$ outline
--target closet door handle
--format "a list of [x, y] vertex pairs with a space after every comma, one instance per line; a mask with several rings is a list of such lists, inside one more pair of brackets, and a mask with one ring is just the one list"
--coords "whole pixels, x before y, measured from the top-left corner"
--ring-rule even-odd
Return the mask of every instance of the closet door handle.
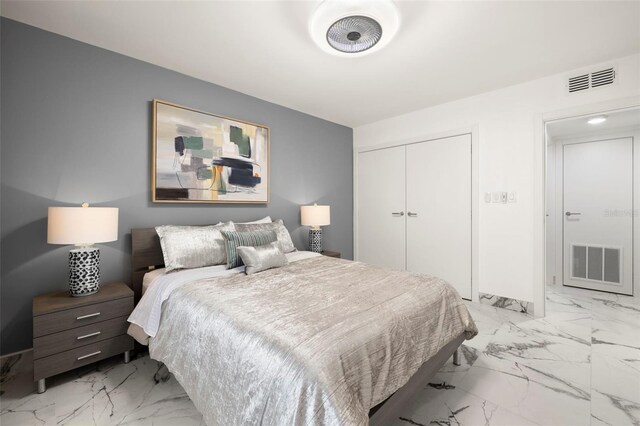
[[410, 217], [417, 217], [418, 215], [418, 214], [413, 212], [409, 212], [406, 214]]
[[400, 212], [392, 212], [392, 216], [399, 217], [400, 217], [404, 216], [404, 212], [402, 211]]

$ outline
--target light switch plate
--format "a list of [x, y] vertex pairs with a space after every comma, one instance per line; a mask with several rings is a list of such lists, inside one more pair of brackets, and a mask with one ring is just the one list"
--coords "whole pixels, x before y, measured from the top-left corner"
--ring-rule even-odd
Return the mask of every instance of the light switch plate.
[[506, 192], [501, 192], [500, 195], [500, 201], [503, 203], [507, 203], [508, 201], [508, 193]]
[[498, 203], [500, 202], [500, 198], [501, 194], [500, 192], [493, 192], [492, 195], [492, 202], [494, 203]]
[[485, 192], [484, 195], [484, 199], [485, 203], [491, 203], [491, 193], [489, 192]]
[[508, 197], [508, 202], [511, 203], [515, 203], [517, 200], [516, 196], [516, 192], [509, 192]]

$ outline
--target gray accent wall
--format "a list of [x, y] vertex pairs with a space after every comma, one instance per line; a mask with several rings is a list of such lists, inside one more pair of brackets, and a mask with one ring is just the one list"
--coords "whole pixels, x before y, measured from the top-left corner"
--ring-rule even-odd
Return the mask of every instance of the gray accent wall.
[[[209, 224], [227, 220], [246, 221], [270, 215], [284, 220], [298, 248], [306, 248], [308, 228], [300, 226], [299, 205], [316, 202], [331, 205], [331, 225], [324, 228], [325, 249], [341, 251], [344, 258], [352, 258], [353, 212], [352, 129], [320, 119], [166, 69], [10, 20], [1, 18], [1, 164], [0, 168], [1, 248], [1, 353], [5, 354], [32, 347], [32, 296], [67, 289], [67, 260], [69, 247], [46, 244], [48, 206], [73, 206], [86, 201], [95, 206], [111, 206], [120, 208], [119, 237], [117, 242], [100, 244], [102, 281], [130, 280], [131, 229], [166, 224]], [[152, 101], [154, 97], [208, 112], [268, 125], [271, 137], [270, 200], [269, 205], [173, 204], [154, 204], [150, 200]], [[261, 65], [256, 63], [255, 76], [259, 78]]]

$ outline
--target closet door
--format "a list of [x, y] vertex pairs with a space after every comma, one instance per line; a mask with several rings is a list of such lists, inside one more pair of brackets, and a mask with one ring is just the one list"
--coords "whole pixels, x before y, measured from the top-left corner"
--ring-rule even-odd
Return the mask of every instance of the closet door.
[[360, 153], [358, 159], [358, 260], [375, 265], [405, 270], [405, 147], [402, 146]]
[[407, 269], [412, 272], [429, 274], [442, 278], [451, 284], [463, 298], [471, 300], [471, 134], [452, 137], [408, 145], [406, 150], [407, 174]]

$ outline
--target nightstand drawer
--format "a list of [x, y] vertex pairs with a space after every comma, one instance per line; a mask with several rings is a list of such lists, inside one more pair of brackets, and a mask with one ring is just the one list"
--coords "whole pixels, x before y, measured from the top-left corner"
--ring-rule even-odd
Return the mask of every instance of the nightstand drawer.
[[127, 335], [122, 335], [109, 339], [105, 340], [79, 348], [34, 360], [34, 380], [39, 380], [113, 356], [117, 355], [134, 348], [133, 339]]
[[128, 297], [109, 301], [70, 309], [43, 315], [35, 316], [33, 320], [33, 332], [34, 338], [51, 334], [104, 321], [106, 320], [128, 315], [132, 312], [134, 304], [133, 297]]
[[38, 359], [58, 353], [88, 345], [100, 341], [121, 335], [126, 334], [128, 326], [127, 320], [127, 316], [122, 316], [117, 318], [48, 335], [40, 337], [34, 338], [33, 343], [34, 359]]

